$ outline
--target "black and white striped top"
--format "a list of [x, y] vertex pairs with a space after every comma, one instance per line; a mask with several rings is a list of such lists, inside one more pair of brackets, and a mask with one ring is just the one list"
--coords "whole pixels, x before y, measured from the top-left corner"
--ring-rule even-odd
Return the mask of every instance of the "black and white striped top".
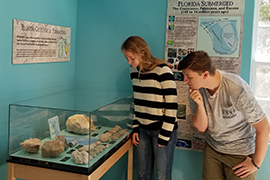
[[160, 129], [160, 133], [158, 139], [158, 144], [163, 145], [167, 145], [171, 134], [173, 130], [177, 128], [177, 119], [176, 117], [178, 104], [177, 103], [177, 92], [173, 74], [170, 68], [165, 64], [160, 64], [150, 71], [144, 72], [139, 72], [138, 68], [130, 67], [130, 73], [133, 86], [134, 100], [134, 111], [133, 132], [139, 132], [139, 126], [146, 129], [156, 130]]

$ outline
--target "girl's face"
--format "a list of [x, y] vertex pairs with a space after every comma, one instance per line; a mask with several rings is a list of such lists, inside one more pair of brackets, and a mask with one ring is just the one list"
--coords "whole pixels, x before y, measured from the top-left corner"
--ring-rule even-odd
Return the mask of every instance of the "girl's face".
[[128, 62], [131, 66], [136, 68], [137, 67], [138, 67], [141, 61], [141, 56], [137, 54], [132, 53], [132, 52], [127, 50], [123, 50], [123, 53], [126, 58]]

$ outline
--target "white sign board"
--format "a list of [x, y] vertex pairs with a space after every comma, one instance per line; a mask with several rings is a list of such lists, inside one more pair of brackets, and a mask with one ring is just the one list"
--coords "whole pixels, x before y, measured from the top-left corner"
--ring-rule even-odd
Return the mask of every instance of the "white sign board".
[[166, 31], [165, 54], [165, 59], [173, 71], [177, 72], [178, 63], [188, 54], [193, 51], [202, 50], [206, 51], [212, 59], [214, 65], [218, 69], [237, 74], [240, 74], [241, 64], [242, 35], [243, 29], [244, 6], [245, 2], [244, 0], [233, 0], [229, 1], [223, 0], [218, 1], [184, 0], [168, 0]]
[[13, 19], [13, 57], [12, 64], [39, 63], [50, 62], [69, 61], [70, 59], [70, 37], [71, 29], [67, 27], [56, 26], [52, 25], [38, 23], [26, 21], [19, 20]]

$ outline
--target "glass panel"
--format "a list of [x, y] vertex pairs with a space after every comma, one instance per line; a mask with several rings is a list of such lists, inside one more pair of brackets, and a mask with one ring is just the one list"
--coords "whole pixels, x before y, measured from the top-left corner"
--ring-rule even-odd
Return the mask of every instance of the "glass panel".
[[[127, 97], [119, 100], [115, 102], [103, 107], [91, 112], [91, 118], [92, 118], [94, 122], [96, 122], [98, 126], [106, 126], [113, 127], [117, 124], [118, 126], [125, 127], [132, 127], [134, 109], [133, 104], [133, 96], [129, 96]], [[98, 121], [95, 120], [99, 119], [98, 120]]]
[[269, 14], [270, 8], [270, 1], [268, 0], [260, 0], [259, 7], [259, 17], [258, 21], [259, 21], [258, 25], [257, 38], [257, 47], [256, 51], [255, 60], [259, 62], [270, 62], [270, 12]]
[[[252, 81], [251, 80], [254, 93], [259, 103], [263, 109], [267, 116], [270, 123], [270, 95], [269, 91], [270, 85], [270, 69], [268, 65], [269, 62], [270, 64], [270, 12], [270, 0], [261, 0], [257, 3], [259, 3], [258, 14], [258, 20], [257, 29], [256, 50], [255, 57], [252, 69], [251, 73]], [[262, 66], [265, 65], [267, 66]]]
[[270, 100], [270, 95], [269, 91], [270, 87], [270, 68], [268, 68], [258, 67], [257, 69], [256, 67], [256, 71], [255, 88], [255, 96], [259, 98], [269, 98]]
[[260, 0], [259, 7], [259, 21], [269, 22], [270, 20], [270, 13], [269, 15], [270, 7], [270, 1], [268, 0]]
[[270, 64], [270, 25], [269, 27], [265, 27], [261, 28], [261, 27], [258, 28], [257, 45], [256, 55], [255, 60], [259, 62], [269, 62]]

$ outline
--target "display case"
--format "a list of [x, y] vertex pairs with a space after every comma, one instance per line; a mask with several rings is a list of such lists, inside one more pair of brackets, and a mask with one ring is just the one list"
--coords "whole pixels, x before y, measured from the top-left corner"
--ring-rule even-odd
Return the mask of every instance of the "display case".
[[9, 107], [9, 153], [8, 163], [13, 163], [64, 171], [82, 174], [89, 175], [111, 156], [127, 141], [132, 130], [131, 126], [133, 117], [133, 108], [132, 104], [133, 100], [132, 96], [128, 96], [98, 109], [89, 112], [85, 111], [71, 110], [33, 106], [18, 104], [11, 104]]

